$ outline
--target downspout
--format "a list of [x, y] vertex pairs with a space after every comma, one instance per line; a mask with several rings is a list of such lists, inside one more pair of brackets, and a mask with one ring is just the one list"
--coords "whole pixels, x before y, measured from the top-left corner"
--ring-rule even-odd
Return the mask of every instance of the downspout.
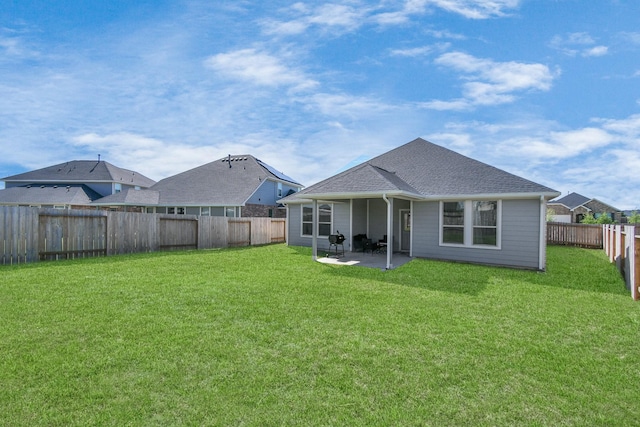
[[547, 236], [546, 227], [546, 203], [544, 198], [541, 194], [540, 199], [540, 223], [539, 252], [539, 271], [545, 271], [546, 267], [546, 240]]
[[388, 198], [386, 194], [383, 194], [382, 197], [387, 205], [387, 257], [386, 270], [389, 270], [393, 268], [392, 262], [393, 246], [393, 201]]

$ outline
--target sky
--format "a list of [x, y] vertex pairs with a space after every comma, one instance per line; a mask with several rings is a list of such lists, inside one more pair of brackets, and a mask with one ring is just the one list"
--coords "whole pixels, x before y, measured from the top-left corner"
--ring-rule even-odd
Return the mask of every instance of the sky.
[[640, 4], [637, 0], [388, 0], [366, 1], [120, 0], [0, 0], [0, 178], [72, 160], [100, 159], [158, 180], [229, 155], [252, 154], [306, 186], [419, 137], [554, 189], [565, 195], [573, 191], [621, 209], [640, 208]]

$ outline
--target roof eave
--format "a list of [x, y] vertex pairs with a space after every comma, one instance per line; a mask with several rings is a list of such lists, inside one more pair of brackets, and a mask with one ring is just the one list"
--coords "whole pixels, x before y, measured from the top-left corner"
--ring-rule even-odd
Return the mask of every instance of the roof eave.
[[538, 199], [541, 197], [548, 201], [560, 194], [559, 192], [513, 192], [511, 193], [488, 193], [466, 194], [429, 195], [423, 197], [423, 200], [448, 200], [489, 199], [511, 200], [516, 199]]
[[283, 199], [277, 201], [278, 203], [291, 204], [308, 203], [314, 200], [357, 199], [368, 198], [382, 198], [384, 194], [389, 197], [405, 198], [410, 200], [419, 201], [465, 200], [472, 199], [499, 199], [503, 200], [512, 199], [538, 199], [542, 196], [547, 202], [561, 193], [555, 192], [506, 193], [489, 193], [432, 195], [424, 196], [402, 191], [394, 191], [384, 192], [376, 191], [374, 192], [340, 193], [322, 193], [306, 194], [302, 197], [287, 201]]

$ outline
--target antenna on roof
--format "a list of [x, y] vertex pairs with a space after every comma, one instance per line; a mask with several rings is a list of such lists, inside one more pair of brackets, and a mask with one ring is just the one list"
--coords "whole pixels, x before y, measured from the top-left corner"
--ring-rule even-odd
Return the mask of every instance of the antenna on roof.
[[231, 165], [231, 156], [229, 153], [228, 157], [228, 161], [227, 159], [229, 166], [229, 168], [233, 167]]

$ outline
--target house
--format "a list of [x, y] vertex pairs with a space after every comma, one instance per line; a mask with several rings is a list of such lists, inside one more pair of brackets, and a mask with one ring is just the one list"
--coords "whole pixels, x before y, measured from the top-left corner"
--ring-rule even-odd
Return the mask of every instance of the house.
[[86, 209], [92, 207], [92, 202], [109, 195], [125, 192], [129, 189], [144, 189], [154, 185], [154, 181], [137, 172], [117, 167], [105, 161], [96, 160], [75, 160], [3, 178], [6, 188], [0, 191], [0, 205], [51, 207], [63, 209]]
[[553, 211], [553, 222], [576, 223], [580, 223], [586, 215], [590, 213], [597, 218], [601, 215], [608, 215], [614, 221], [620, 222], [625, 214], [620, 210], [596, 199], [589, 198], [577, 193], [573, 192], [561, 198], [551, 200], [548, 204], [548, 208]]
[[280, 200], [288, 209], [287, 240], [289, 245], [311, 246], [314, 260], [318, 258], [318, 247], [329, 248], [328, 236], [340, 233], [346, 235], [345, 250], [355, 251], [356, 239], [365, 235], [374, 242], [385, 241], [387, 245], [386, 268], [393, 268], [393, 251], [401, 251], [415, 257], [544, 270], [546, 262], [546, 215], [547, 201], [558, 196], [559, 192], [462, 155], [419, 138]]
[[284, 218], [286, 214], [285, 207], [278, 205], [277, 200], [300, 190], [303, 186], [286, 175], [251, 155], [230, 155], [217, 160], [161, 180], [146, 190], [136, 190], [132, 189], [94, 201], [92, 205], [117, 209], [139, 209], [149, 213], [186, 214], [212, 216], [239, 217], [269, 217]]

